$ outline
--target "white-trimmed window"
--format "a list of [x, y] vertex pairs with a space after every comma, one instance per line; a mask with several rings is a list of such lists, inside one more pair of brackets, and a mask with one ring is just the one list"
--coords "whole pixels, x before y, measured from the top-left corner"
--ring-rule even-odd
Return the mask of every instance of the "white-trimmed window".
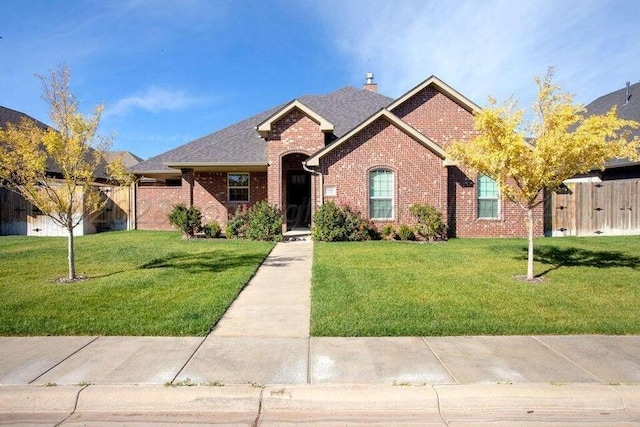
[[249, 173], [228, 173], [228, 202], [249, 202]]
[[478, 218], [482, 218], [495, 219], [499, 218], [500, 212], [500, 197], [498, 185], [494, 180], [484, 175], [479, 175], [477, 183], [478, 193], [477, 191], [478, 199]]
[[369, 211], [371, 219], [393, 219], [394, 178], [393, 171], [386, 169], [378, 169], [370, 172], [369, 177]]

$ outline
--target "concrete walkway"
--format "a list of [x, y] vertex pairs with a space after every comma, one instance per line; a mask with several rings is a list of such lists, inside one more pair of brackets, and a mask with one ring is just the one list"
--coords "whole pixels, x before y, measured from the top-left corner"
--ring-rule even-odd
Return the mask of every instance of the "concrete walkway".
[[257, 272], [226, 313], [210, 335], [214, 337], [290, 337], [309, 338], [311, 275], [313, 256], [313, 244], [309, 242], [291, 242], [278, 244], [272, 251]]
[[523, 336], [347, 338], [309, 337], [309, 312], [312, 242], [279, 243], [209, 337], [0, 337], [0, 424], [68, 425], [145, 424], [169, 423], [251, 425], [294, 425], [302, 422], [321, 425], [373, 423], [379, 425], [574, 425], [623, 426], [640, 424], [640, 336]]

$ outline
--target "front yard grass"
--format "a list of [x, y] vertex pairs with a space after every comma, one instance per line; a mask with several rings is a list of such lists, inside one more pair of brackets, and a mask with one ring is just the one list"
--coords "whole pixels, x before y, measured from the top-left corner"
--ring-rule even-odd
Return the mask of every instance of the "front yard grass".
[[64, 285], [51, 280], [67, 275], [66, 238], [45, 238], [16, 236], [0, 237], [0, 335], [149, 335], [174, 336], [205, 335], [220, 318], [272, 248], [274, 244], [240, 240], [204, 239], [183, 240], [177, 232], [128, 231], [103, 233], [76, 238], [76, 263], [78, 274], [89, 277], [89, 280]]
[[313, 336], [432, 336], [455, 335], [568, 334], [640, 334], [640, 236], [622, 237], [564, 238], [543, 238], [535, 240], [536, 274], [544, 276], [545, 280], [541, 285], [516, 281], [513, 276], [526, 274], [526, 241], [521, 239], [455, 239], [439, 244], [422, 244], [395, 242], [335, 243], [316, 243], [313, 276], [311, 329]]

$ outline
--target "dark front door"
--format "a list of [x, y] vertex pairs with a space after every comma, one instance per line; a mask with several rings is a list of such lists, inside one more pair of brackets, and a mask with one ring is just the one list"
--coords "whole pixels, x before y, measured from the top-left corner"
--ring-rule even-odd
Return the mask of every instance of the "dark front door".
[[310, 201], [311, 189], [311, 184], [310, 175], [306, 172], [302, 170], [287, 171], [287, 196], [286, 211], [287, 229], [298, 228], [305, 228], [310, 226], [311, 205]]

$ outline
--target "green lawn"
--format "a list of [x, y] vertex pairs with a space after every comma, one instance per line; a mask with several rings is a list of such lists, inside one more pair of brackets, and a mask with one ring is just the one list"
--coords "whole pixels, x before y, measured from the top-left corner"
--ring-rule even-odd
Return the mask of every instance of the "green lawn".
[[76, 238], [76, 263], [78, 274], [88, 276], [90, 280], [63, 285], [52, 280], [67, 275], [66, 238], [0, 237], [0, 335], [205, 335], [220, 318], [272, 248], [273, 244], [240, 240], [204, 239], [183, 240], [176, 232], [156, 232], [131, 231], [103, 233]]
[[521, 239], [455, 239], [439, 244], [422, 244], [395, 242], [338, 243], [316, 243], [313, 276], [311, 329], [314, 336], [396, 336], [546, 334], [640, 334], [640, 236], [626, 237], [560, 238], [536, 239], [536, 274], [545, 276], [544, 284], [530, 284], [517, 281], [513, 276], [526, 274], [526, 241]]

